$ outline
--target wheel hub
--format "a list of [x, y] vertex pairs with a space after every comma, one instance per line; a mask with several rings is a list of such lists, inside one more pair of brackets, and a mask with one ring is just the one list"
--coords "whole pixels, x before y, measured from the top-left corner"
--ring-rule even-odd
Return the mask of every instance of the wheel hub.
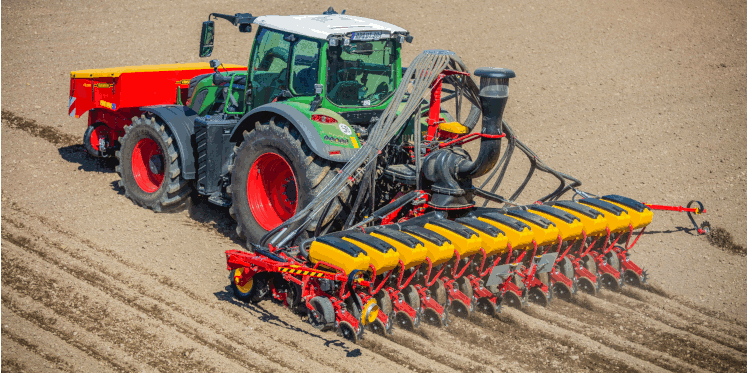
[[163, 174], [163, 167], [164, 163], [163, 160], [163, 156], [160, 154], [156, 154], [152, 156], [151, 156], [149, 160], [149, 167], [150, 171], [154, 174]]

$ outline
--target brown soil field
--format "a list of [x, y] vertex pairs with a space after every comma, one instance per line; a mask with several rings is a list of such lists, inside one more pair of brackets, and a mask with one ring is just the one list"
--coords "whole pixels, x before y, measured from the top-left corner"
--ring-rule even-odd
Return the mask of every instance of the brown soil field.
[[[270, 300], [252, 306], [231, 299], [224, 250], [242, 247], [227, 209], [194, 202], [184, 211], [162, 215], [135, 205], [125, 197], [112, 162], [88, 157], [81, 143], [87, 120], [67, 117], [69, 71], [129, 65], [196, 62], [200, 24], [210, 12], [266, 14], [318, 14], [332, 5], [338, 10], [399, 25], [416, 37], [404, 50], [404, 65], [426, 48], [454, 50], [472, 70], [482, 66], [508, 67], [516, 72], [505, 116], [520, 138], [550, 165], [584, 181], [583, 190], [599, 194], [620, 194], [651, 203], [682, 205], [695, 198], [705, 204], [710, 225], [721, 228], [718, 243], [728, 234], [736, 245], [747, 246], [747, 4], [743, 1], [519, 1], [341, 2], [294, 1], [68, 1], [2, 1], [2, 140], [2, 200], [1, 293], [2, 370], [10, 372], [83, 371], [416, 371], [421, 372], [652, 371], [744, 371], [747, 364], [747, 256], [718, 247], [694, 232], [685, 214], [659, 211], [633, 252], [633, 260], [650, 273], [650, 286], [554, 301], [548, 308], [507, 309], [495, 319], [478, 314], [441, 329], [424, 326], [414, 332], [397, 329], [390, 338], [368, 333], [357, 346], [330, 332], [318, 332], [300, 317]], [[253, 35], [240, 34], [225, 21], [219, 21], [214, 57], [228, 63], [247, 64]], [[524, 204], [555, 187], [551, 179], [539, 177], [524, 194]], [[524, 176], [518, 168], [512, 176], [519, 182]]]

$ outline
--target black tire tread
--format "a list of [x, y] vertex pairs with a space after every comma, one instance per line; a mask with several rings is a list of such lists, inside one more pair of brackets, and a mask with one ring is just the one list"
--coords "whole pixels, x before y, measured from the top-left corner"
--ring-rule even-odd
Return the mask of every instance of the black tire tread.
[[[306, 177], [312, 185], [311, 195], [316, 195], [324, 185], [328, 184], [337, 173], [342, 165], [333, 165], [328, 161], [321, 158], [312, 152], [296, 129], [285, 119], [281, 117], [273, 117], [265, 123], [257, 122], [253, 131], [244, 131], [242, 135], [243, 141], [234, 148], [233, 160], [228, 170], [233, 171], [236, 158], [248, 147], [255, 133], [258, 134], [263, 132], [274, 131], [276, 135], [298, 149], [302, 155], [301, 159], [306, 166], [305, 176], [296, 175], [297, 178]], [[329, 224], [342, 209], [343, 201], [347, 203], [351, 193], [351, 187], [348, 185], [333, 202], [333, 205], [322, 224]], [[242, 239], [249, 239], [248, 228], [244, 224], [236, 208], [232, 205], [229, 209], [230, 216], [237, 222], [236, 233]], [[317, 221], [308, 225], [307, 230], [312, 231], [316, 229]], [[228, 187], [229, 195], [233, 195], [233, 181]]]
[[[167, 190], [157, 199], [153, 201], [148, 201], [137, 198], [132, 192], [131, 188], [138, 188], [136, 184], [128, 186], [125, 180], [123, 163], [131, 161], [122, 157], [122, 149], [116, 151], [115, 155], [120, 163], [116, 167], [116, 171], [120, 178], [118, 185], [124, 189], [125, 196], [140, 206], [149, 208], [156, 212], [164, 212], [170, 210], [174, 210], [187, 200], [192, 190], [191, 185], [191, 181], [183, 178], [181, 171], [179, 155], [170, 132], [160, 121], [157, 117], [146, 117], [144, 114], [139, 117], [132, 117], [132, 124], [125, 127], [125, 135], [118, 140], [122, 147], [129, 146], [129, 142], [134, 140], [132, 138], [133, 129], [138, 127], [145, 126], [149, 127], [157, 132], [163, 142], [167, 147], [164, 153], [169, 155], [170, 163], [168, 175], [164, 175], [164, 183], [161, 187]], [[158, 194], [161, 190], [154, 192]]]

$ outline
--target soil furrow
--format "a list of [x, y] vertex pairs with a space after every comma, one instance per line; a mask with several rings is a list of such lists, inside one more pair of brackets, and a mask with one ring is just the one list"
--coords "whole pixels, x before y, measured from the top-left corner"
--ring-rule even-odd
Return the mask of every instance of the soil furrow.
[[[214, 323], [214, 313], [218, 311], [211, 305], [207, 305], [207, 310], [201, 310], [201, 305], [191, 305], [185, 302], [177, 303], [171, 299], [185, 299], [179, 288], [170, 287], [170, 282], [162, 283], [147, 281], [150, 276], [132, 275], [117, 263], [103, 264], [109, 257], [97, 256], [95, 261], [91, 260], [81, 252], [81, 244], [75, 245], [76, 253], [72, 246], [63, 245], [45, 236], [41, 237], [31, 230], [31, 234], [36, 236], [47, 244], [47, 249], [52, 248], [65, 253], [85, 263], [80, 270], [85, 271], [88, 277], [92, 276], [96, 278], [91, 284], [99, 284], [105, 280], [99, 279], [99, 273], [109, 281], [115, 281], [118, 285], [109, 287], [113, 293], [117, 293], [120, 287], [130, 287], [137, 290], [141, 294], [155, 300], [146, 306], [140, 307], [141, 311], [159, 314], [165, 312], [164, 306], [176, 310], [175, 317], [189, 316], [200, 325], [211, 325], [213, 330], [223, 329], [223, 325]], [[298, 344], [291, 339], [284, 341], [274, 339], [274, 333], [263, 332], [263, 322], [258, 322], [249, 318], [255, 327], [248, 327], [241, 322], [229, 333], [217, 333], [222, 337], [228, 338], [228, 343], [222, 349], [232, 348], [240, 345], [259, 355], [255, 355], [255, 359], [262, 360], [261, 356], [266, 354], [266, 350], [288, 348], [299, 348]], [[331, 360], [317, 358], [308, 349], [301, 347], [301, 358], [306, 357], [306, 361], [298, 361], [294, 369], [309, 369], [318, 371], [325, 366], [333, 367], [337, 370], [345, 367]], [[261, 345], [250, 343], [239, 337], [245, 334], [259, 334], [263, 340], [271, 339]], [[30, 230], [31, 221], [24, 219], [25, 224], [8, 217], [4, 217], [4, 221], [23, 229]], [[269, 357], [280, 365], [288, 365], [288, 356], [273, 357]], [[265, 312], [259, 316], [265, 322], [279, 319]], [[229, 307], [233, 315], [242, 319], [246, 319], [246, 313], [236, 312], [235, 307]], [[187, 299], [200, 300], [199, 298], [188, 296]], [[233, 355], [247, 353], [236, 351]], [[62, 259], [68, 266], [69, 259]], [[135, 305], [143, 301], [139, 298]], [[42, 255], [48, 255], [44, 249]], [[297, 318], [296, 314], [288, 317]], [[229, 296], [227, 299], [235, 303]], [[184, 323], [178, 325], [184, 328]], [[96, 270], [91, 271], [87, 266]], [[287, 328], [291, 325], [284, 323]], [[170, 292], [174, 296], [167, 296]], [[157, 316], [163, 319], [162, 315]], [[296, 354], [294, 358], [300, 356]]]
[[576, 309], [568, 313], [578, 312], [576, 317], [558, 313], [552, 310], [538, 307], [533, 307], [524, 311], [528, 315], [540, 319], [553, 325], [573, 331], [616, 350], [649, 362], [667, 370], [697, 372], [702, 371], [699, 367], [691, 364], [678, 357], [657, 351], [644, 341], [632, 340], [621, 334], [622, 330], [616, 320]]
[[[238, 369], [244, 369], [248, 366], [261, 369], [253, 364], [233, 364], [218, 354], [228, 352], [229, 345], [222, 348], [203, 344], [206, 339], [189, 340], [185, 334], [190, 334], [185, 328], [165, 322], [163, 317], [158, 318], [157, 309], [150, 311], [143, 307], [137, 307], [138, 298], [118, 299], [107, 292], [115, 289], [94, 286], [95, 278], [85, 278], [89, 273], [78, 273], [71, 267], [67, 269], [70, 273], [65, 272], [28, 255], [29, 245], [23, 246], [27, 254], [21, 254], [22, 250], [13, 250], [16, 244], [10, 245], [12, 239], [21, 240], [3, 231], [3, 242], [12, 249], [4, 251], [2, 259], [3, 271], [11, 275], [3, 278], [5, 285], [40, 302], [57, 313], [68, 317], [89, 331], [112, 340], [137, 358], [145, 360], [149, 365], [157, 369], [179, 370], [180, 368], [204, 371], [213, 371], [226, 364], [234, 365]], [[18, 281], [19, 273], [24, 273], [30, 278], [25, 282]], [[147, 344], [162, 348], [146, 348]], [[198, 354], [192, 354], [198, 350]]]
[[583, 322], [589, 317], [596, 320], [601, 320], [600, 326], [606, 326], [610, 328], [620, 329], [619, 335], [639, 343], [644, 343], [647, 347], [677, 356], [683, 360], [709, 370], [727, 370], [742, 366], [747, 362], [747, 355], [739, 351], [711, 339], [702, 337], [690, 332], [687, 328], [679, 329], [649, 317], [633, 309], [620, 309], [619, 305], [597, 298], [582, 294], [570, 302], [578, 307], [554, 307], [552, 310], [577, 319]]
[[630, 287], [624, 287], [621, 293], [607, 292], [601, 293], [600, 297], [616, 303], [623, 303], [622, 299], [629, 299], [636, 302], [644, 309], [657, 309], [665, 314], [669, 314], [684, 320], [689, 324], [702, 326], [747, 342], [747, 327], [736, 319], [729, 319], [723, 315], [709, 310], [704, 310], [685, 303], [680, 300], [667, 297], [641, 289]]
[[8, 361], [3, 357], [2, 362], [2, 370], [5, 372], [22, 372], [31, 371], [25, 366], [30, 366], [34, 367], [33, 371], [43, 373], [50, 372], [58, 372], [63, 371], [68, 372], [71, 370], [65, 369], [59, 364], [48, 359], [44, 356], [39, 354], [32, 348], [28, 348], [34, 346], [23, 340], [11, 338], [3, 333], [1, 340], [3, 351], [3, 356], [10, 355], [18, 357], [20, 361], [13, 360]]
[[3, 336], [9, 338], [17, 343], [42, 356], [47, 360], [55, 364], [55, 367], [64, 371], [109, 371], [106, 367], [102, 366], [96, 361], [82, 351], [67, 343], [52, 333], [42, 329], [32, 323], [17, 315], [12, 311], [4, 306], [2, 308], [3, 332]]
[[601, 294], [599, 298], [630, 311], [637, 312], [649, 318], [656, 320], [676, 329], [696, 335], [705, 338], [743, 353], [747, 353], [747, 343], [729, 333], [722, 331], [718, 328], [713, 327], [705, 321], [704, 325], [691, 319], [686, 319], [657, 307], [627, 296], [610, 292]]
[[549, 338], [566, 341], [585, 351], [593, 351], [598, 355], [604, 359], [614, 361], [611, 366], [615, 370], [631, 370], [651, 372], [660, 372], [665, 370], [645, 359], [641, 359], [597, 341], [585, 335], [545, 321], [524, 313], [518, 310], [508, 308], [503, 310], [501, 317], [510, 320], [526, 330], [534, 332]]

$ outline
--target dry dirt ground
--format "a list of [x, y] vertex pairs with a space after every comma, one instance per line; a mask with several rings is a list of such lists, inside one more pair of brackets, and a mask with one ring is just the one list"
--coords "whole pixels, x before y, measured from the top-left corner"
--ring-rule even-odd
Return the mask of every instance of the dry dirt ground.
[[[357, 346], [331, 333], [321, 333], [272, 301], [249, 306], [230, 299], [223, 251], [239, 247], [228, 211], [197, 203], [179, 214], [158, 214], [138, 207], [124, 197], [111, 163], [88, 157], [79, 143], [87, 121], [67, 117], [69, 71], [89, 68], [196, 61], [200, 22], [210, 13], [297, 14], [319, 13], [328, 7], [401, 25], [415, 36], [414, 43], [405, 47], [404, 62], [429, 47], [454, 50], [470, 67], [499, 66], [516, 70], [506, 117], [522, 139], [548, 163], [583, 180], [585, 191], [621, 194], [652, 203], [681, 204], [697, 198], [705, 204], [711, 224], [731, 232], [737, 244], [747, 245], [747, 4], [743, 1], [493, 1], [368, 2], [264, 1], [17, 1], [2, 1], [2, 370], [13, 371], [546, 371], [744, 371], [747, 360], [747, 259], [708, 244], [706, 238], [694, 235], [684, 214], [659, 212], [632, 257], [650, 272], [652, 287], [576, 297], [572, 302], [555, 301], [548, 308], [532, 307], [524, 312], [508, 310], [495, 319], [479, 315], [444, 329], [424, 327], [414, 333], [398, 329], [390, 339], [370, 334]], [[246, 64], [252, 39], [219, 20], [214, 59]], [[525, 194], [527, 203], [551, 187], [540, 179]]]

